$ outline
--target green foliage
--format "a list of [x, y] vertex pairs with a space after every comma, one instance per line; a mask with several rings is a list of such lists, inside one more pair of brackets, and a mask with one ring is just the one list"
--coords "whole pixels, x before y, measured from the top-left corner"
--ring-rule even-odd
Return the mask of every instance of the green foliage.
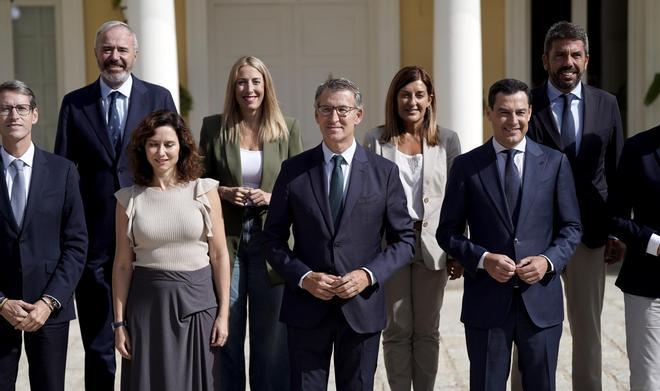
[[660, 73], [656, 73], [654, 79], [649, 87], [649, 88], [644, 99], [644, 103], [647, 107], [653, 103], [660, 93]]
[[193, 107], [193, 99], [190, 93], [184, 86], [180, 85], [179, 87], [180, 113], [183, 117], [187, 117], [189, 113]]

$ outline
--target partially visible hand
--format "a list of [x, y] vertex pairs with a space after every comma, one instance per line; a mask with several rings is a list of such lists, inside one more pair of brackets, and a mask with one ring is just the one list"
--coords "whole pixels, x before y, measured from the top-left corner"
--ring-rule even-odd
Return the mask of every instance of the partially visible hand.
[[130, 360], [132, 357], [131, 345], [129, 335], [126, 327], [119, 327], [114, 330], [115, 338], [115, 348], [124, 359]]
[[450, 281], [451, 280], [457, 279], [462, 277], [464, 270], [464, 269], [460, 263], [454, 259], [448, 258], [447, 261], [446, 266], [448, 273]]
[[271, 197], [271, 193], [266, 192], [260, 189], [250, 189], [248, 194], [248, 198], [251, 203], [256, 206], [265, 206], [269, 205]]
[[335, 295], [333, 288], [333, 285], [340, 277], [324, 273], [310, 272], [302, 281], [302, 288], [306, 290], [314, 296], [322, 300], [331, 300]]
[[228, 337], [228, 321], [227, 317], [222, 317], [218, 316], [215, 320], [213, 325], [211, 339], [211, 347], [220, 347], [225, 345], [227, 341]]
[[0, 312], [7, 322], [13, 327], [18, 326], [28, 315], [34, 308], [34, 305], [26, 302], [22, 300], [13, 300], [9, 299], [5, 304]]
[[222, 199], [231, 203], [238, 206], [245, 206], [247, 203], [249, 194], [251, 189], [243, 187], [230, 187], [220, 186], [218, 189], [219, 194]]
[[623, 260], [625, 256], [626, 249], [626, 245], [621, 241], [615, 238], [608, 238], [605, 248], [604, 255], [604, 262], [610, 265], [614, 264]]
[[370, 285], [370, 280], [367, 272], [363, 269], [357, 269], [348, 273], [339, 279], [335, 281], [332, 287], [333, 290], [336, 295], [343, 299], [349, 299], [359, 294]]
[[28, 314], [15, 328], [27, 332], [32, 332], [36, 331], [42, 327], [52, 312], [49, 306], [41, 300], [39, 300], [32, 306], [34, 307]]
[[516, 267], [516, 273], [521, 281], [531, 285], [541, 280], [546, 274], [548, 267], [548, 263], [546, 258], [541, 256], [530, 256], [521, 260], [521, 261]]
[[506, 255], [500, 254], [488, 253], [484, 259], [483, 266], [490, 276], [500, 283], [504, 283], [510, 280], [513, 276], [515, 274], [516, 268], [515, 262]]

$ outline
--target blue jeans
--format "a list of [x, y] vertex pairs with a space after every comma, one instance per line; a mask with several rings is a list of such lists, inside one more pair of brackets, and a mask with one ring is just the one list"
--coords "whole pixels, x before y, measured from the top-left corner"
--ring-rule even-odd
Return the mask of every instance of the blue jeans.
[[261, 225], [254, 219], [255, 211], [248, 207], [244, 216], [242, 236], [236, 256], [233, 262], [230, 295], [229, 337], [226, 345], [220, 349], [220, 390], [225, 391], [245, 390], [246, 383], [245, 374], [245, 353], [246, 321], [249, 316], [249, 361], [249, 382], [252, 391], [271, 390], [276, 391], [289, 390], [289, 363], [286, 332], [286, 325], [278, 321], [284, 285], [272, 286], [269, 279], [265, 261], [261, 253]]

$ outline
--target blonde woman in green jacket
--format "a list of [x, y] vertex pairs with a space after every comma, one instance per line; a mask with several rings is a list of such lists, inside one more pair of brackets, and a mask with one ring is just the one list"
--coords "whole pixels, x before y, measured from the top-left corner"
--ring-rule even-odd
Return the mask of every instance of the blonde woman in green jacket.
[[302, 151], [301, 131], [297, 119], [283, 117], [278, 104], [271, 76], [264, 63], [255, 57], [247, 56], [239, 58], [230, 71], [223, 113], [204, 118], [201, 132], [200, 149], [205, 157], [205, 176], [218, 180], [229, 253], [232, 264], [229, 337], [227, 343], [220, 351], [220, 390], [244, 390], [246, 385], [244, 348], [247, 318], [250, 326], [250, 355], [249, 382], [251, 390], [289, 390], [289, 377], [286, 326], [278, 321], [284, 286], [279, 283], [277, 275], [271, 271], [261, 253], [260, 236], [270, 201], [271, 192], [282, 162]]

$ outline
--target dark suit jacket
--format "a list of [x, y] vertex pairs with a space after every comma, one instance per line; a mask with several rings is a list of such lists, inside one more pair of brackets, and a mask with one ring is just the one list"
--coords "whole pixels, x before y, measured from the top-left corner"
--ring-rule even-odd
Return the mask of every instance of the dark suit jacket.
[[114, 252], [115, 202], [114, 193], [119, 189], [133, 184], [133, 176], [127, 154], [127, 147], [130, 142], [132, 132], [147, 115], [159, 109], [177, 111], [169, 91], [162, 87], [142, 81], [133, 75], [133, 83], [122, 141], [121, 154], [117, 156], [109, 138], [101, 101], [100, 80], [66, 95], [63, 99], [60, 111], [57, 135], [54, 150], [56, 154], [66, 157], [77, 165], [80, 175], [80, 189], [83, 200], [90, 241], [89, 246], [88, 265], [94, 267], [106, 262], [112, 262]]
[[[552, 261], [555, 272], [549, 273], [538, 283], [531, 285], [518, 281], [524, 303], [532, 321], [539, 327], [548, 327], [563, 322], [563, 306], [562, 289], [559, 273], [568, 262], [580, 240], [581, 230], [577, 200], [569, 163], [562, 153], [540, 145], [528, 139], [524, 159], [523, 184], [518, 222], [515, 228], [511, 220], [497, 166], [497, 160], [491, 139], [483, 145], [456, 158], [449, 176], [437, 237], [442, 248], [452, 257], [458, 260], [465, 268], [464, 294], [461, 320], [470, 326], [484, 328], [492, 328], [501, 325], [505, 319], [512, 301], [514, 279], [500, 284], [484, 270], [477, 267], [481, 256], [485, 251], [507, 255], [517, 262], [528, 256], [544, 254]], [[464, 235], [465, 223], [469, 226], [470, 238]]]
[[[239, 140], [231, 140], [229, 132], [221, 126], [223, 117], [219, 114], [204, 118], [200, 138], [200, 151], [204, 156], [205, 176], [218, 180], [221, 186], [234, 187], [243, 186], [241, 165]], [[280, 171], [281, 163], [285, 160], [303, 151], [299, 122], [294, 118], [284, 117], [289, 131], [289, 139], [281, 139], [275, 142], [263, 144], [263, 169], [261, 181], [261, 189], [272, 194], [273, 185]], [[222, 208], [229, 255], [231, 260], [235, 258], [242, 232], [243, 215], [245, 208], [237, 206], [222, 199]], [[262, 208], [257, 223], [263, 226], [268, 208]]]
[[[33, 303], [46, 294], [56, 298], [62, 305], [61, 309], [52, 313], [46, 323], [64, 322], [76, 318], [73, 303], [73, 293], [84, 267], [87, 247], [87, 236], [82, 204], [78, 184], [78, 174], [73, 164], [65, 159], [34, 147], [35, 151], [28, 197], [22, 227], [17, 227], [12, 211], [5, 180], [0, 180], [0, 270], [0, 295]], [[8, 323], [1, 320], [2, 327], [12, 328]]]
[[[623, 145], [623, 131], [618, 104], [614, 96], [602, 90], [582, 84], [584, 107], [583, 130], [579, 153], [571, 163], [581, 214], [581, 220], [584, 227], [583, 243], [592, 249], [604, 245], [608, 234], [608, 219], [607, 209], [608, 185], [613, 181]], [[558, 150], [562, 150], [560, 137], [547, 94], [547, 82], [542, 86], [532, 90], [532, 105], [533, 109], [528, 136], [535, 141]]]
[[630, 138], [626, 141], [621, 158], [617, 180], [612, 189], [610, 204], [614, 217], [611, 228], [613, 233], [627, 245], [627, 252], [616, 283], [624, 292], [645, 297], [660, 298], [660, 258], [646, 253], [647, 245], [652, 234], [660, 235], [660, 154], [660, 126]]
[[[412, 259], [414, 248], [414, 230], [406, 206], [406, 201], [396, 165], [358, 145], [352, 163], [343, 212], [336, 231], [330, 213], [322, 147], [319, 145], [284, 162], [274, 187], [264, 233], [264, 251], [267, 259], [288, 284], [283, 299], [280, 320], [295, 327], [313, 328], [338, 304], [350, 327], [357, 333], [370, 333], [382, 330], [386, 323], [385, 301], [383, 284], [394, 272]], [[323, 272], [335, 275], [342, 275], [364, 266], [373, 273], [376, 284], [367, 288], [359, 295], [349, 300], [324, 301], [316, 298], [298, 286], [301, 276], [310, 271]], [[295, 246], [291, 250], [287, 243], [290, 232], [292, 226]], [[388, 244], [386, 248], [381, 248], [384, 233]]]

